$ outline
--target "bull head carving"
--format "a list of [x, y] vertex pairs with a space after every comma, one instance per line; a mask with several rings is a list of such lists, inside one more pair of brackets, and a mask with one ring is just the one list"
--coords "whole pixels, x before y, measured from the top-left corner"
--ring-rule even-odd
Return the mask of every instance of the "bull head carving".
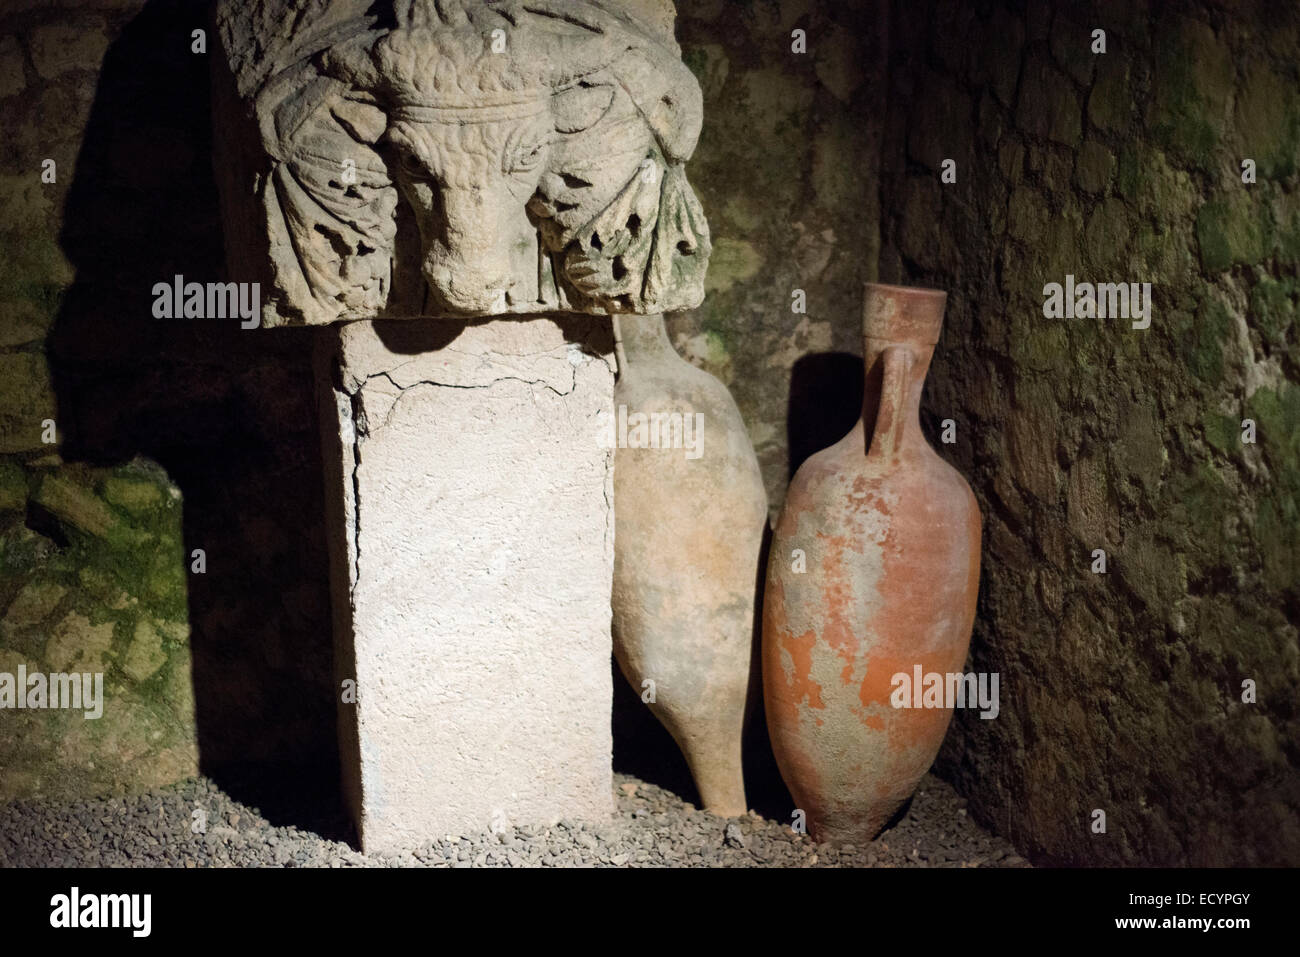
[[258, 3], [230, 1], [218, 7], [218, 24], [241, 98], [253, 108], [266, 161], [256, 174], [275, 272], [264, 324], [313, 323], [388, 315], [490, 315], [552, 311], [659, 312], [698, 306], [709, 252], [708, 227], [682, 169], [699, 136], [700, 92], [672, 40], [672, 7], [663, 0], [401, 0], [386, 4], [363, 0], [262, 0]]

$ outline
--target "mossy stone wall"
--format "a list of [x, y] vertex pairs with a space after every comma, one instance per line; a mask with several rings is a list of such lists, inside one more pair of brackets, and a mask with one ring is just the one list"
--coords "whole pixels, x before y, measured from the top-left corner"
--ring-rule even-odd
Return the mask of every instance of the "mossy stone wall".
[[193, 776], [200, 768], [333, 761], [335, 714], [316, 416], [310, 376], [310, 342], [302, 336], [251, 336], [233, 324], [163, 323], [151, 318], [152, 285], [180, 273], [202, 282], [226, 278], [212, 167], [207, 56], [192, 52], [192, 30], [206, 26], [207, 4], [169, 0], [9, 3], [0, 14], [0, 387], [0, 670], [103, 672], [105, 702], [98, 720], [67, 710], [0, 711], [0, 799], [27, 796], [66, 798], [137, 790]]
[[[1300, 16], [1295, 5], [1186, 3], [1041, 4], [924, 2], [894, 5], [888, 128], [883, 156], [882, 277], [949, 290], [948, 318], [924, 402], [930, 424], [952, 417], [960, 441], [943, 449], [975, 487], [986, 518], [982, 593], [970, 668], [1001, 673], [1002, 709], [996, 721], [959, 713], [938, 766], [970, 798], [972, 811], [1039, 859], [1063, 863], [1295, 864], [1300, 861], [1300, 522], [1300, 328], [1296, 323], [1300, 227]], [[1069, 274], [1084, 282], [1152, 282], [1154, 303], [1149, 330], [1118, 319], [1045, 319], [1043, 286]], [[942, 159], [957, 159], [957, 182], [941, 183]], [[1106, 574], [1093, 573], [1094, 549], [1106, 551]], [[1095, 29], [1105, 30], [1105, 53], [1092, 52]], [[1245, 159], [1254, 160], [1256, 182], [1242, 183]], [[1106, 833], [1094, 832], [1095, 810], [1105, 811]], [[1243, 442], [1245, 419], [1254, 422], [1254, 443]], [[1256, 701], [1243, 701], [1245, 681], [1254, 682]]]

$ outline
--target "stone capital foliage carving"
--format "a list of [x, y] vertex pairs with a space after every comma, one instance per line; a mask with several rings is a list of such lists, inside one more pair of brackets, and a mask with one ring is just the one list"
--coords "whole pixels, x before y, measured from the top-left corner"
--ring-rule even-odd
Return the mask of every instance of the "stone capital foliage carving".
[[654, 313], [698, 306], [710, 247], [707, 223], [683, 170], [701, 132], [701, 93], [673, 37], [674, 7], [663, 0], [219, 0], [216, 19], [222, 52], [215, 60], [216, 155], [233, 279], [263, 278], [263, 325], [317, 324], [383, 316], [472, 316], [553, 312]]

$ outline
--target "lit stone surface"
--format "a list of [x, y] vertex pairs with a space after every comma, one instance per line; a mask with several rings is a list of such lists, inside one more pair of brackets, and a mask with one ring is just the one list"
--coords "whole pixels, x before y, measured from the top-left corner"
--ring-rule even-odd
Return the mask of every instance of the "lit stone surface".
[[407, 847], [436, 836], [560, 819], [601, 819], [612, 813], [610, 595], [613, 565], [612, 452], [598, 443], [598, 415], [612, 413], [613, 359], [607, 320], [576, 318], [480, 321], [466, 326], [437, 321], [347, 323], [319, 357], [327, 466], [331, 468], [334, 589], [340, 679], [357, 678], [357, 705], [340, 705], [346, 791], [367, 852]]
[[710, 245], [707, 224], [683, 170], [701, 132], [701, 93], [673, 38], [673, 5], [665, 0], [570, 0], [538, 3], [411, 0], [270, 0], [254, 3], [219, 3], [215, 106], [219, 125], [216, 169], [225, 193], [228, 256], [234, 278], [262, 282], [264, 325], [321, 324], [358, 318], [566, 313], [659, 313], [699, 306]]

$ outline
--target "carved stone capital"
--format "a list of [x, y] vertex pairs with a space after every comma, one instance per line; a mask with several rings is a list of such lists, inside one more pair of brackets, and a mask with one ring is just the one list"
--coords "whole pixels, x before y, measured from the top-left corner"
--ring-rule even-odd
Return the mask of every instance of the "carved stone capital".
[[216, 14], [221, 49], [214, 60], [216, 158], [233, 279], [262, 282], [263, 325], [274, 326], [384, 317], [460, 317], [544, 313], [652, 313], [692, 308], [701, 302], [710, 244], [707, 223], [683, 170], [700, 133], [701, 93], [673, 38], [674, 10], [666, 0], [222, 0]]

